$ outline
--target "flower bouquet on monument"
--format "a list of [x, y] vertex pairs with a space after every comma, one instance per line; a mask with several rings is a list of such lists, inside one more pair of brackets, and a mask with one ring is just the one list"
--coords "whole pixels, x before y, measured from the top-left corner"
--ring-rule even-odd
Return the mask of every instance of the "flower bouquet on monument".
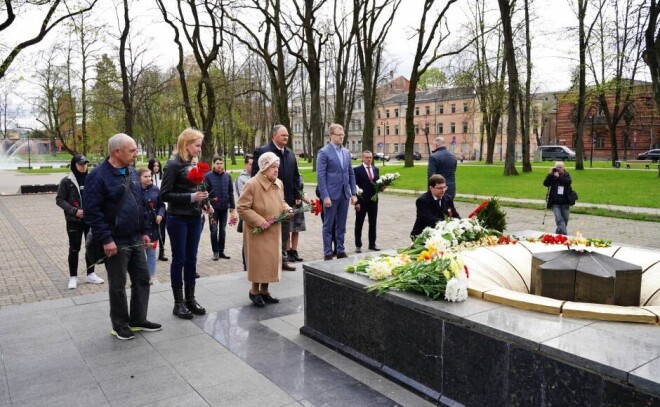
[[410, 291], [423, 294], [435, 300], [443, 298], [448, 301], [455, 302], [461, 302], [466, 300], [468, 296], [468, 271], [460, 255], [453, 253], [435, 252], [422, 261], [410, 262], [397, 268], [396, 273], [390, 277], [369, 287], [367, 291], [376, 291], [379, 295], [389, 290]]
[[[310, 212], [317, 217], [322, 211], [322, 207], [319, 199], [312, 199], [309, 204], [300, 206], [300, 207], [286, 211], [281, 214], [277, 217], [275, 217], [267, 221], [272, 225], [273, 224], [280, 223], [296, 214], [306, 212]], [[252, 229], [252, 233], [256, 235], [263, 233], [264, 229], [260, 226]]]
[[401, 175], [397, 172], [393, 173], [387, 173], [380, 177], [374, 182], [375, 192], [374, 196], [370, 199], [375, 202], [378, 201], [378, 194], [383, 191], [389, 186], [393, 184]]
[[484, 228], [495, 230], [502, 233], [506, 227], [506, 215], [499, 205], [497, 198], [493, 197], [485, 200], [467, 217], [472, 218], [476, 217]]

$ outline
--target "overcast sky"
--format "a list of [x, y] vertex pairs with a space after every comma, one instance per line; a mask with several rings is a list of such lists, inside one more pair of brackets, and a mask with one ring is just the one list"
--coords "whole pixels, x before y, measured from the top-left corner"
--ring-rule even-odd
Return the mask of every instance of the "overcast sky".
[[[533, 91], [556, 91], [566, 89], [570, 84], [570, 72], [576, 64], [577, 50], [577, 40], [571, 30], [577, 26], [577, 19], [567, 0], [534, 0], [533, 11], [535, 19], [532, 25], [533, 40]], [[403, 0], [390, 31], [387, 42], [387, 50], [395, 75], [410, 76], [411, 64], [416, 43], [416, 38], [410, 38], [413, 32], [412, 27], [416, 25], [421, 15], [422, 0]], [[146, 27], [142, 33], [151, 39], [148, 43], [148, 47], [162, 66], [170, 66], [176, 63], [177, 56], [171, 28], [164, 23], [153, 1], [140, 0], [135, 2], [132, 11], [135, 16], [133, 26], [137, 27], [141, 26]], [[49, 34], [45, 41], [26, 50], [12, 67], [13, 82], [17, 76], [30, 77], [30, 66], [34, 66], [34, 55], [45, 51], [52, 41], [62, 41], [65, 36]], [[17, 23], [0, 38], [25, 38], [30, 31], [37, 31], [38, 16], [19, 14]], [[459, 33], [459, 26], [468, 20], [466, 7], [471, 6], [472, 0], [463, 0], [454, 4], [450, 10], [449, 21], [453, 33]], [[111, 33], [118, 35], [118, 28], [116, 14], [110, 1], [100, 1], [99, 5], [106, 8], [100, 13], [107, 22]], [[21, 85], [20, 91], [28, 97], [30, 85], [26, 83]], [[24, 115], [29, 113], [29, 103], [22, 102]], [[640, 78], [648, 77], [646, 66]], [[440, 61], [437, 66], [442, 68], [446, 61]], [[497, 2], [491, 1], [491, 6], [497, 8]]]

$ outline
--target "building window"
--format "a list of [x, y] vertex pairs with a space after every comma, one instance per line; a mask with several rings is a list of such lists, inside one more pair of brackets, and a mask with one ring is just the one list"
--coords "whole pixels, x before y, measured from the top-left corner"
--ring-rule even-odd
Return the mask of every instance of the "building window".
[[419, 108], [417, 105], [415, 108], [415, 115], [418, 116], [419, 114]]
[[362, 130], [362, 124], [361, 120], [357, 120], [357, 130]]
[[605, 148], [605, 138], [603, 135], [599, 134], [597, 134], [596, 137], [596, 141], [595, 148], [599, 148], [600, 149]]
[[377, 127], [377, 136], [380, 136], [381, 135], [381, 131], [380, 127]]
[[456, 104], [452, 103], [451, 106], [451, 113], [456, 113]]
[[396, 125], [394, 127], [394, 133], [395, 135], [399, 135], [399, 127], [400, 126]]
[[385, 113], [386, 118], [389, 118], [390, 117], [390, 113], [388, 108], [387, 110], [386, 108]]
[[454, 134], [456, 131], [456, 126], [455, 122], [451, 122], [450, 125], [450, 133]]
[[425, 115], [430, 115], [430, 106], [425, 106]]
[[462, 131], [463, 133], [467, 133], [468, 131], [468, 124], [467, 122], [463, 122], [462, 125]]
[[389, 125], [390, 124], [386, 125], [385, 130], [385, 135], [390, 135], [390, 129]]
[[362, 109], [362, 107], [361, 100], [358, 100], [357, 103], [357, 108], [358, 110]]
[[468, 112], [468, 104], [469, 103], [465, 102], [463, 104], [463, 112]]
[[424, 128], [425, 134], [429, 134], [430, 130], [429, 125], [430, 124], [426, 123]]
[[419, 125], [417, 124], [415, 124], [414, 129], [414, 134], [418, 134], [419, 132]]
[[436, 128], [437, 126], [437, 131], [435, 131], [439, 134], [443, 134], [443, 132], [444, 134], [443, 123], [437, 123]]
[[394, 109], [394, 117], [399, 117], [399, 109]]
[[442, 104], [436, 106], [436, 114], [443, 114], [444, 112], [444, 105]]

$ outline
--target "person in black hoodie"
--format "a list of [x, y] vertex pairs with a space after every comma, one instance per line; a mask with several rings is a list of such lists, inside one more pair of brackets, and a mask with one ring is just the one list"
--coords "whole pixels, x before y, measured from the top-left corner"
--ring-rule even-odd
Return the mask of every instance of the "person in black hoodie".
[[[62, 179], [59, 185], [56, 198], [56, 203], [64, 212], [69, 243], [68, 261], [70, 277], [68, 285], [69, 289], [77, 289], [77, 281], [79, 254], [81, 248], [83, 234], [86, 240], [90, 228], [84, 221], [84, 212], [82, 208], [84, 195], [85, 181], [88, 171], [88, 166], [89, 162], [84, 155], [77, 154], [72, 157], [70, 165], [71, 173]], [[92, 284], [101, 284], [105, 281], [96, 275], [94, 268], [86, 259], [86, 269], [87, 271], [86, 282]]]
[[544, 180], [543, 185], [548, 188], [547, 199], [547, 208], [552, 210], [555, 218], [556, 226], [556, 234], [568, 235], [567, 226], [569, 220], [570, 208], [568, 194], [571, 189], [572, 181], [570, 174], [566, 170], [563, 162], [558, 161], [549, 171]]

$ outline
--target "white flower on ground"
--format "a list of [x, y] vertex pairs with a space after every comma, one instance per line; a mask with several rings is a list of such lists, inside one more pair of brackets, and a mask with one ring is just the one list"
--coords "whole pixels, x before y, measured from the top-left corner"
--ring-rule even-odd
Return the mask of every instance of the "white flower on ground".
[[461, 302], [466, 300], [468, 296], [467, 291], [467, 279], [463, 279], [459, 280], [458, 278], [451, 278], [447, 283], [445, 293], [445, 300], [452, 302]]

